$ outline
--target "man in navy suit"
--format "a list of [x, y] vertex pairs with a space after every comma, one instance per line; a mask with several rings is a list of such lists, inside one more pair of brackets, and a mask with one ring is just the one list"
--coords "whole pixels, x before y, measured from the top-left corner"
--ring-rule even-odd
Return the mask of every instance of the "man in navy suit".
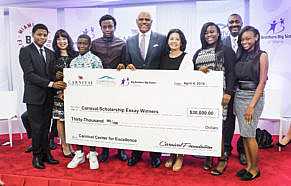
[[[224, 121], [223, 130], [225, 138], [224, 140], [224, 144], [225, 154], [224, 152], [225, 157], [227, 157], [231, 155], [232, 148], [231, 143], [233, 136], [235, 128], [235, 116], [233, 113], [233, 105], [234, 97], [233, 95], [228, 105], [228, 111], [226, 120]], [[238, 45], [237, 40], [238, 42], [238, 35], [242, 27], [243, 23], [241, 16], [237, 14], [231, 14], [228, 19], [228, 23], [227, 23], [230, 34], [230, 35], [223, 39], [223, 44], [233, 49], [234, 52], [237, 52]], [[239, 159], [241, 164], [246, 164], [246, 157], [244, 152], [238, 152], [239, 154]], [[232, 64], [235, 65], [235, 64], [236, 63]]]
[[55, 60], [54, 54], [49, 48], [43, 47], [48, 37], [48, 30], [46, 26], [42, 24], [37, 24], [32, 28], [33, 43], [25, 47], [21, 48], [19, 55], [19, 60], [24, 76], [24, 89], [23, 102], [26, 103], [28, 115], [32, 130], [32, 149], [33, 153], [32, 166], [38, 169], [44, 169], [45, 167], [44, 162], [51, 164], [58, 164], [59, 162], [53, 158], [48, 147], [48, 134], [50, 126], [52, 108], [54, 89], [64, 89], [66, 85], [63, 81], [58, 81], [54, 82]]
[[[151, 31], [152, 19], [150, 13], [146, 12], [140, 12], [136, 21], [137, 25], [139, 29], [139, 33], [134, 36], [129, 38], [126, 42], [126, 64], [128, 69], [159, 69], [162, 55], [164, 55], [166, 50], [166, 37], [158, 33]], [[131, 166], [135, 165], [141, 158], [143, 151], [133, 151], [131, 157], [128, 161], [128, 165]], [[151, 166], [155, 168], [160, 166], [160, 153], [150, 152], [151, 162]]]

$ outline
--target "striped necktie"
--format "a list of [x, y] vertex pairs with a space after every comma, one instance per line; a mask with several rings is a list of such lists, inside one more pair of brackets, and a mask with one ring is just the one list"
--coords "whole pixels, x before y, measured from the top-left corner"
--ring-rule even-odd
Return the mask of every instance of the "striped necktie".
[[145, 59], [145, 34], [142, 34], [141, 37], [140, 43], [139, 48], [140, 46], [140, 52], [143, 59]]

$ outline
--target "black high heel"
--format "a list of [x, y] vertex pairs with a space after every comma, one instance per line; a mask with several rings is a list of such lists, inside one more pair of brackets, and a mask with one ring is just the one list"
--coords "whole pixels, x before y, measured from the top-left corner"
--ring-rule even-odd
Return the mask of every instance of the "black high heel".
[[61, 149], [62, 153], [65, 158], [73, 158], [75, 154], [71, 152], [69, 154], [65, 154], [63, 150], [63, 147], [61, 147]]
[[203, 169], [206, 170], [210, 170], [212, 167], [212, 157], [206, 157], [203, 165]]
[[217, 168], [217, 167], [212, 170], [211, 173], [211, 174], [215, 176], [219, 176], [222, 175], [225, 170], [226, 170], [227, 166], [227, 160], [229, 159], [225, 158], [221, 158], [220, 160], [219, 158], [219, 163], [217, 164], [222, 163], [224, 163], [224, 167], [223, 167], [222, 171], [219, 171]]

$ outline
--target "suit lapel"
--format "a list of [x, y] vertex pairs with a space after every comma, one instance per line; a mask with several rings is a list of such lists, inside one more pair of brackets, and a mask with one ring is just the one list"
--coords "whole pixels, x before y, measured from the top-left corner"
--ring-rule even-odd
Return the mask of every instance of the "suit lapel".
[[151, 32], [149, 43], [147, 52], [146, 59], [145, 58], [146, 63], [149, 63], [151, 61], [151, 57], [154, 55], [152, 53], [154, 45], [158, 43], [156, 43], [157, 41], [157, 34], [156, 34], [153, 32]]
[[146, 56], [145, 61], [147, 64], [148, 62], [149, 61], [150, 61], [151, 54], [153, 45], [155, 40], [156, 40], [156, 35], [152, 32], [151, 31], [150, 38], [149, 42]]
[[37, 60], [39, 64], [41, 67], [45, 67], [45, 65], [41, 57], [41, 55], [38, 50], [36, 46], [32, 43], [31, 46], [32, 50], [34, 54], [34, 56]]
[[46, 67], [46, 73], [49, 74], [49, 70], [51, 63], [50, 65], [51, 61], [51, 56], [47, 48], [45, 46], [46, 60], [46, 65], [45, 63]]

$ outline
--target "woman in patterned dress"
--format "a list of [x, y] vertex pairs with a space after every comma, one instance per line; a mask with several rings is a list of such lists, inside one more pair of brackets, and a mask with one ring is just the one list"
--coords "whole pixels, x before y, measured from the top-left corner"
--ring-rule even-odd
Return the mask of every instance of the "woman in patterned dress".
[[[55, 52], [56, 58], [55, 71], [56, 69], [56, 79], [62, 81], [63, 79], [63, 68], [68, 68], [72, 59], [77, 55], [77, 53], [74, 49], [73, 46], [73, 42], [71, 38], [68, 33], [64, 30], [60, 28], [55, 34], [52, 45]], [[72, 145], [67, 144], [65, 140], [65, 136], [64, 117], [64, 107], [63, 94], [63, 90], [58, 90], [56, 95], [54, 96], [53, 115], [53, 119], [57, 119], [57, 127], [59, 136], [61, 140], [61, 146], [62, 152], [65, 157], [68, 157], [72, 158], [73, 156], [73, 152], [71, 146]]]
[[[223, 71], [224, 75], [224, 83], [223, 81], [224, 92], [222, 100], [223, 111], [222, 115], [223, 115], [222, 129], [224, 127], [227, 114], [227, 106], [233, 94], [234, 76], [234, 72], [233, 68], [235, 63], [236, 57], [234, 51], [230, 48], [222, 45], [221, 38], [221, 33], [219, 28], [214, 22], [209, 22], [204, 24], [201, 30], [200, 38], [202, 46], [194, 55], [193, 60], [194, 70], [198, 70], [206, 73], [212, 70], [215, 71]], [[222, 174], [226, 168], [227, 164], [227, 157], [224, 156], [224, 140], [225, 132], [223, 129], [222, 138], [222, 143], [221, 156], [216, 167], [211, 170], [211, 174], [217, 176]], [[203, 170], [210, 170], [212, 167], [212, 158], [207, 156], [203, 166]]]

